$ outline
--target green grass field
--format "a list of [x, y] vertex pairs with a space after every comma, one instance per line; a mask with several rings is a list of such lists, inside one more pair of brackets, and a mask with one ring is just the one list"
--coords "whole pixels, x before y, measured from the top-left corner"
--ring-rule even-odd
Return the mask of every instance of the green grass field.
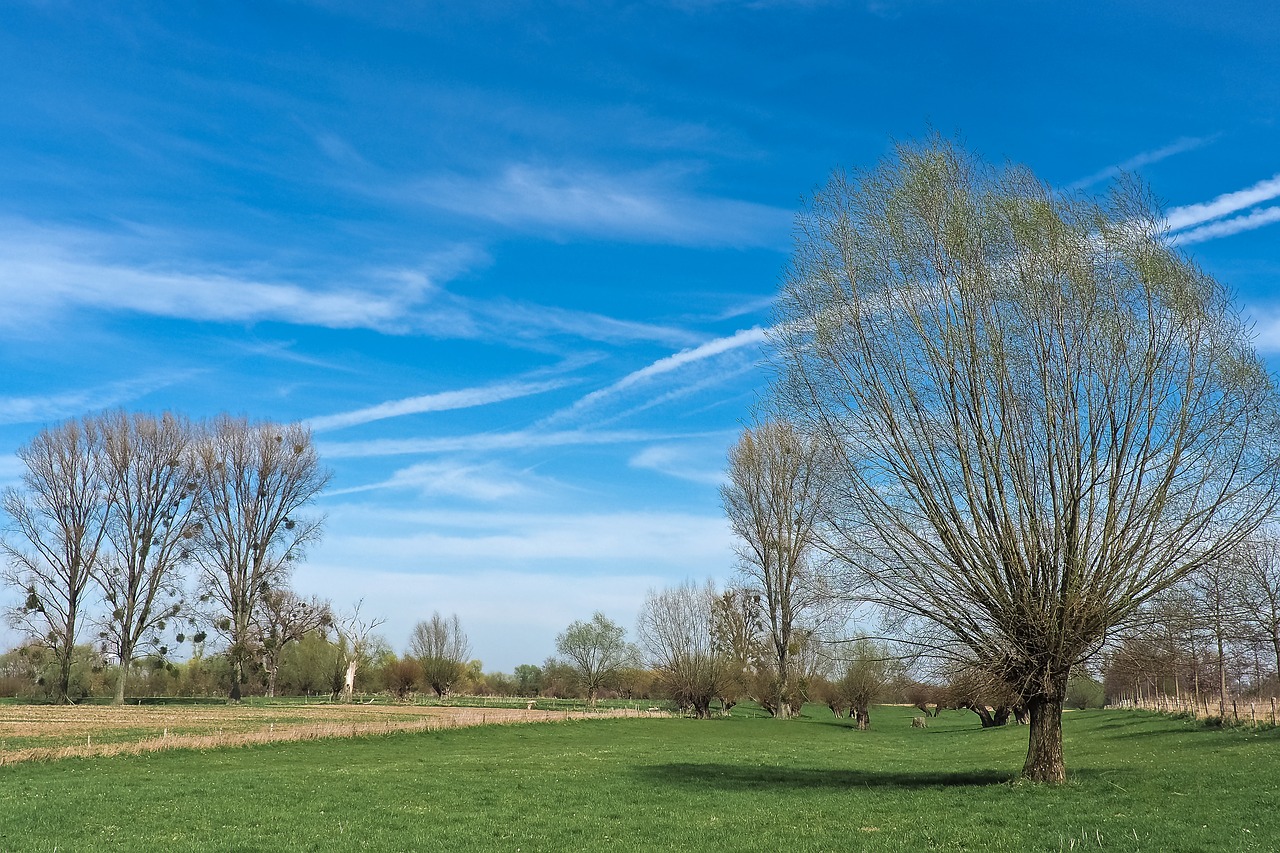
[[1053, 789], [1011, 783], [1025, 753], [1025, 728], [980, 730], [972, 713], [949, 712], [923, 730], [909, 728], [912, 709], [878, 708], [869, 732], [857, 732], [811, 705], [812, 717], [784, 722], [746, 715], [717, 720], [629, 719], [506, 726], [110, 758], [78, 759], [0, 767], [0, 850], [568, 850], [606, 847], [617, 850], [813, 851], [822, 850], [1087, 850], [1197, 851], [1280, 850], [1280, 731], [1210, 730], [1140, 712], [1077, 712], [1066, 715], [1069, 785]]

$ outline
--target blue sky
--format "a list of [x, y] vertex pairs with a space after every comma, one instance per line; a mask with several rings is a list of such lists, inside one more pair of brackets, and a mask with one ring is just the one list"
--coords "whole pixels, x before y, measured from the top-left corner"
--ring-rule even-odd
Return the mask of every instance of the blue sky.
[[412, 623], [436, 610], [458, 613], [488, 670], [542, 661], [565, 625], [598, 609], [629, 626], [649, 587], [733, 573], [735, 557], [716, 493], [726, 451], [767, 383], [762, 342], [797, 207], [833, 168], [872, 165], [894, 140], [938, 129], [992, 160], [1019, 160], [1059, 186], [1100, 190], [1120, 167], [1140, 172], [1164, 201], [1182, 242], [1208, 270], [1233, 286], [1274, 366], [1280, 353], [1280, 7], [1274, 4], [938, 2], [371, 3], [323, 2], [218, 4], [9, 2], [0, 15], [0, 482], [16, 481], [14, 450], [45, 424], [105, 407], [309, 420], [334, 480], [317, 509], [328, 514], [327, 537], [295, 575], [295, 587], [386, 618], [385, 637], [402, 650]]

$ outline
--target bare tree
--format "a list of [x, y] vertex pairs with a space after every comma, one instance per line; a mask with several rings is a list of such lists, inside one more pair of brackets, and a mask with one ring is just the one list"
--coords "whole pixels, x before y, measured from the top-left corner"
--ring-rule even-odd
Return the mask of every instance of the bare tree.
[[721, 683], [720, 697], [722, 705], [726, 710], [736, 704], [740, 696], [748, 692], [765, 657], [767, 644], [765, 640], [759, 593], [745, 587], [730, 587], [718, 595], [712, 603], [712, 638], [716, 652], [731, 661], [731, 673]]
[[16, 452], [23, 464], [22, 489], [8, 489], [4, 496], [4, 509], [10, 519], [10, 535], [0, 541], [7, 562], [4, 581], [23, 590], [23, 601], [8, 613], [10, 621], [52, 652], [59, 670], [54, 699], [68, 703], [72, 654], [81, 625], [90, 581], [106, 541], [108, 519], [115, 499], [111, 480], [104, 471], [101, 434], [95, 421], [81, 418], [44, 429]]
[[254, 644], [260, 655], [267, 678], [267, 696], [274, 698], [281, 657], [287, 647], [303, 638], [307, 633], [325, 628], [334, 622], [330, 604], [314, 596], [307, 601], [286, 587], [274, 587], [261, 592], [259, 604], [251, 618]]
[[857, 638], [832, 645], [828, 653], [835, 656], [831, 686], [840, 702], [847, 706], [859, 730], [867, 730], [870, 726], [869, 705], [881, 701], [889, 684], [900, 668], [895, 655], [885, 644], [866, 638]]
[[1140, 186], [1122, 180], [1103, 202], [1059, 192], [1020, 167], [992, 168], [936, 137], [922, 144], [904, 144], [872, 173], [833, 176], [798, 218], [796, 248], [786, 277], [775, 334], [782, 378], [778, 389], [788, 416], [838, 449], [842, 502], [826, 515], [826, 548], [847, 560], [862, 596], [909, 620], [932, 623], [980, 669], [1012, 687], [1030, 712], [1024, 779], [1063, 782], [1061, 713], [1069, 672], [1145, 601], [1195, 568], [1223, 559], [1272, 512], [1277, 502], [1276, 393], [1226, 289], [1168, 246], [1161, 214]]
[[692, 709], [698, 719], [709, 719], [711, 701], [721, 694], [724, 681], [734, 675], [734, 660], [719, 651], [713, 637], [713, 606], [719, 597], [711, 581], [700, 587], [690, 581], [673, 588], [649, 592], [639, 614], [637, 629], [638, 642], [650, 666], [657, 672], [661, 688], [682, 707]]
[[218, 612], [215, 627], [228, 641], [232, 673], [231, 700], [239, 700], [245, 664], [253, 652], [252, 623], [264, 593], [285, 584], [291, 563], [302, 556], [306, 547], [320, 537], [323, 518], [300, 519], [296, 514], [316, 498], [329, 480], [329, 472], [320, 465], [309, 430], [298, 424], [285, 425], [221, 416], [210, 423], [195, 447], [196, 472], [201, 491], [201, 546], [197, 553], [203, 587]]
[[1246, 599], [1249, 610], [1249, 618], [1256, 632], [1268, 647], [1272, 655], [1272, 675], [1280, 680], [1280, 536], [1272, 529], [1260, 533], [1242, 547], [1239, 554], [1244, 577]]
[[443, 698], [463, 675], [471, 653], [471, 646], [456, 614], [446, 618], [439, 613], [434, 611], [430, 620], [417, 622], [410, 637], [410, 652], [421, 664], [423, 680], [433, 688], [439, 698]]
[[556, 640], [557, 651], [564, 657], [572, 668], [579, 684], [586, 694], [589, 704], [594, 707], [600, 690], [608, 685], [617, 677], [619, 670], [635, 659], [636, 651], [625, 639], [625, 629], [610, 620], [600, 612], [596, 612], [590, 621], [574, 621]]
[[121, 411], [93, 419], [101, 438], [103, 475], [114, 498], [106, 530], [110, 545], [96, 562], [94, 575], [107, 603], [102, 635], [107, 648], [120, 662], [114, 702], [121, 705], [131, 664], [141, 650], [168, 651], [160, 634], [182, 609], [181, 572], [196, 548], [198, 507], [190, 422], [175, 415], [129, 414]]
[[356, 677], [360, 668], [365, 665], [374, 636], [373, 632], [386, 621], [382, 618], [365, 617], [361, 613], [363, 598], [354, 605], [351, 611], [336, 618], [334, 624], [339, 635], [344, 659], [340, 662], [343, 675], [341, 694], [343, 701], [352, 702]]
[[728, 471], [729, 481], [721, 490], [723, 507], [739, 542], [740, 570], [750, 585], [760, 591], [762, 608], [768, 624], [770, 655], [780, 716], [787, 717], [800, 710], [792, 658], [796, 650], [795, 630], [807, 611], [823, 600], [813, 568], [815, 530], [824, 502], [824, 482], [821, 467], [826, 455], [818, 442], [785, 421], [767, 421], [745, 431], [729, 453]]
[[1188, 579], [1188, 586], [1197, 623], [1206, 630], [1215, 650], [1215, 666], [1218, 684], [1219, 717], [1225, 718], [1228, 699], [1228, 646], [1244, 638], [1246, 621], [1245, 600], [1245, 578], [1242, 564], [1231, 554], [1200, 566]]

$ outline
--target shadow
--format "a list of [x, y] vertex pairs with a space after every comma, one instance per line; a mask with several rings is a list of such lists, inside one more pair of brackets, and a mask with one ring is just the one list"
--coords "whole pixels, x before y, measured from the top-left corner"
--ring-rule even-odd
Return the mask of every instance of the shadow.
[[947, 772], [872, 771], [717, 764], [672, 763], [638, 767], [634, 772], [651, 782], [702, 788], [711, 787], [733, 790], [782, 787], [794, 789], [849, 788], [853, 787], [918, 789], [935, 787], [986, 786], [1009, 783], [1016, 777], [1011, 773], [994, 769]]

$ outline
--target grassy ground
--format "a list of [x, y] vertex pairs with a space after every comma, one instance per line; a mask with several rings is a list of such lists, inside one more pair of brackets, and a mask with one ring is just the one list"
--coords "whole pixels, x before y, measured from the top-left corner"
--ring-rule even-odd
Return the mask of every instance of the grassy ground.
[[482, 728], [349, 739], [14, 765], [0, 768], [0, 850], [563, 850], [605, 846], [619, 850], [1016, 850], [1280, 850], [1280, 732], [1216, 731], [1139, 712], [1076, 712], [1067, 715], [1068, 786], [1052, 789], [1010, 783], [1025, 754], [1026, 729], [981, 730], [970, 713], [946, 713], [924, 730], [909, 728], [911, 709], [884, 708], [874, 715], [872, 731], [858, 732], [814, 709], [814, 718], [786, 722], [746, 716], [720, 720], [626, 719]]

